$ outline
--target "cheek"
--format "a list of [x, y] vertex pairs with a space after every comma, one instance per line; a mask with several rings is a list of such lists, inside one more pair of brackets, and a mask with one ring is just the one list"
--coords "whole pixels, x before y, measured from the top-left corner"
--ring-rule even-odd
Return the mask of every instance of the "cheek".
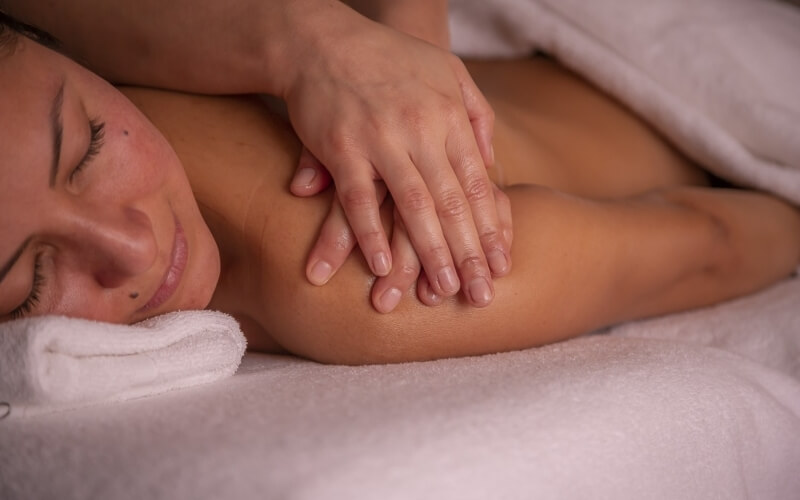
[[121, 127], [113, 132], [117, 134], [119, 147], [118, 158], [120, 158], [120, 175], [131, 189], [140, 191], [144, 194], [163, 185], [168, 177], [175, 161], [168, 146], [162, 138], [151, 133], [142, 127], [135, 127], [125, 128]]
[[109, 202], [134, 201], [145, 199], [157, 194], [169, 194], [184, 175], [182, 166], [169, 145], [160, 135], [141, 126], [133, 125], [114, 125], [108, 124], [106, 132], [105, 150], [98, 158], [98, 169], [95, 187], [99, 196], [107, 198]]
[[122, 324], [130, 322], [129, 308], [118, 291], [101, 289], [92, 281], [85, 276], [77, 273], [61, 274], [57, 280], [59, 285], [51, 288], [54, 298], [49, 314], [54, 314], [105, 322]]

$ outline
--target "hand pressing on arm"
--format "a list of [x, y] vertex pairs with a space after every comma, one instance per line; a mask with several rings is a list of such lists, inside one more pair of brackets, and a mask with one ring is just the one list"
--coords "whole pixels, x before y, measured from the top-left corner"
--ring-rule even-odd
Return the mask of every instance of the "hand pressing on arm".
[[[411, 243], [428, 278], [420, 284], [429, 287], [435, 296], [446, 297], [455, 294], [462, 285], [468, 302], [478, 306], [487, 305], [493, 298], [492, 275], [501, 276], [510, 271], [509, 244], [503, 234], [505, 220], [510, 229], [510, 211], [502, 215], [494, 201], [494, 191], [484, 168], [493, 162], [491, 144], [493, 113], [456, 57], [429, 44], [381, 26], [366, 23], [363, 32], [351, 31], [330, 37], [342, 45], [333, 55], [320, 55], [320, 64], [327, 67], [308, 82], [306, 97], [299, 98], [297, 107], [317, 100], [335, 103], [321, 123], [310, 124], [324, 115], [293, 117], [293, 123], [307, 146], [313, 147], [300, 131], [310, 125], [338, 131], [339, 148], [322, 153], [335, 162], [322, 161], [335, 179], [353, 175], [350, 164], [338, 169], [336, 163], [355, 163], [371, 175], [364, 180], [384, 179], [399, 209], [395, 237]], [[372, 207], [366, 200], [375, 196], [366, 182], [337, 181], [338, 198], [331, 212], [344, 208], [357, 239], [374, 273], [381, 277], [375, 284], [375, 290], [405, 290], [410, 284], [407, 265], [400, 274], [378, 266], [381, 260], [370, 256], [391, 254], [377, 219], [378, 199]], [[357, 2], [373, 17], [444, 46], [449, 45], [445, 2], [401, 2]], [[309, 258], [307, 273], [312, 283], [323, 284], [334, 274], [350, 250], [341, 227], [324, 228]], [[298, 195], [317, 194], [330, 180], [324, 168], [307, 150], [303, 152], [291, 190]], [[389, 311], [373, 300], [379, 311]], [[327, 91], [331, 96], [308, 94]], [[455, 265], [461, 279], [455, 278]], [[326, 225], [340, 219], [332, 217]]]
[[[371, 302], [376, 310], [383, 313], [389, 313], [398, 305], [404, 294], [416, 284], [416, 294], [420, 301], [429, 306], [442, 304], [443, 298], [433, 290], [425, 274], [420, 274], [421, 265], [407, 231], [396, 207], [394, 205], [391, 250], [394, 257], [394, 264], [389, 274], [376, 280], [372, 287]], [[321, 227], [317, 244], [317, 248], [333, 248], [331, 259], [338, 270], [356, 246], [356, 240], [338, 198], [334, 196], [331, 208]], [[505, 193], [493, 185], [494, 200], [500, 219], [501, 231], [508, 247], [511, 248], [513, 236], [510, 201]], [[381, 182], [376, 182], [375, 186], [379, 203], [390, 202], [385, 185]], [[321, 177], [325, 176], [325, 169], [321, 167]]]

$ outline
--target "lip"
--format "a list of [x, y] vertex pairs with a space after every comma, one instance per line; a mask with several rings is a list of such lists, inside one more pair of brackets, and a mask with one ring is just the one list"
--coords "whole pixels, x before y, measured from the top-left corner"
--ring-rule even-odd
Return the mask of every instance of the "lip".
[[188, 258], [188, 244], [181, 223], [175, 218], [175, 232], [170, 264], [159, 287], [150, 299], [140, 310], [142, 312], [148, 311], [156, 308], [162, 305], [175, 293], [181, 281], [186, 265]]

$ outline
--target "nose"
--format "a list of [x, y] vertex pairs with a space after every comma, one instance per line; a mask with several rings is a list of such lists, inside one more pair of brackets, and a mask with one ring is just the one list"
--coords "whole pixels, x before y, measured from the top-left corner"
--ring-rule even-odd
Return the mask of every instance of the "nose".
[[105, 288], [117, 288], [127, 279], [150, 269], [158, 257], [158, 246], [150, 218], [140, 210], [130, 207], [87, 207], [65, 213], [67, 220], [62, 224], [63, 232], [76, 252], [76, 258], [80, 263], [81, 267], [92, 273], [96, 281]]

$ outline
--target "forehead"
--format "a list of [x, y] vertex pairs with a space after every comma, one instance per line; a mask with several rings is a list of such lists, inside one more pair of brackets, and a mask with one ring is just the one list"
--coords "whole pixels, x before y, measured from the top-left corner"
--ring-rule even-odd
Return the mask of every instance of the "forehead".
[[1, 126], [5, 128], [16, 123], [23, 113], [29, 115], [46, 110], [52, 104], [52, 100], [65, 78], [63, 65], [55, 53], [23, 37], [14, 50], [3, 50], [0, 56], [0, 109], [2, 120]]
[[4, 50], [0, 60], [0, 214], [1, 233], [5, 234], [14, 220], [25, 214], [32, 187], [42, 185], [46, 187], [53, 146], [52, 117], [54, 100], [65, 80], [65, 76], [56, 58], [49, 57], [48, 50], [22, 38], [15, 50]]
[[48, 50], [30, 41], [21, 41], [16, 50], [0, 55], [0, 180], [0, 189], [7, 186], [7, 171], [24, 167], [26, 163], [31, 163], [31, 154], [41, 154], [51, 136], [50, 131], [54, 101], [65, 81], [65, 74], [57, 58], [51, 57]]

